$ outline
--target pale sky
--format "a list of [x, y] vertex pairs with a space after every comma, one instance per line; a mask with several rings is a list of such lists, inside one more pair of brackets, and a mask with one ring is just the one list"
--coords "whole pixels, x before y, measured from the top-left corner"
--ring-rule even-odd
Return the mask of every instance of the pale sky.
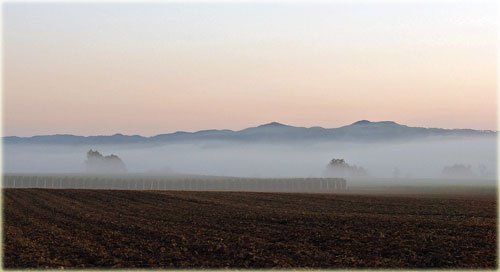
[[130, 134], [153, 135], [181, 130], [192, 131], [207, 129], [240, 129], [274, 121], [297, 126], [337, 127], [361, 120], [391, 120], [411, 126], [485, 129], [496, 130], [497, 8], [495, 2], [364, 3], [358, 1], [350, 3], [335, 2], [318, 4], [306, 3], [171, 3], [167, 4], [121, 3], [108, 4], [18, 3], [4, 4], [4, 92], [4, 135], [24, 136], [65, 133], [84, 135]]

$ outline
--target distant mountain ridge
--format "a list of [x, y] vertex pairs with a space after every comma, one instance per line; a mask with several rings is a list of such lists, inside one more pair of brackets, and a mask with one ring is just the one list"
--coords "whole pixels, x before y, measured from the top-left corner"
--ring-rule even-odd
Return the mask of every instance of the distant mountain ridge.
[[496, 136], [498, 132], [489, 130], [454, 129], [411, 127], [391, 121], [372, 122], [367, 120], [361, 120], [348, 125], [336, 128], [310, 127], [301, 127], [291, 126], [275, 122], [247, 128], [237, 131], [225, 129], [221, 130], [203, 130], [195, 132], [185, 132], [181, 131], [148, 137], [137, 135], [129, 135], [117, 134], [106, 136], [81, 136], [65, 134], [47, 135], [40, 135], [29, 137], [8, 136], [3, 138], [4, 144], [68, 144], [72, 145], [85, 144], [150, 144], [208, 140], [225, 140], [251, 142], [307, 141], [327, 140], [368, 142], [375, 141], [388, 141], [423, 138], [437, 136], [454, 136], [458, 137], [469, 136]]

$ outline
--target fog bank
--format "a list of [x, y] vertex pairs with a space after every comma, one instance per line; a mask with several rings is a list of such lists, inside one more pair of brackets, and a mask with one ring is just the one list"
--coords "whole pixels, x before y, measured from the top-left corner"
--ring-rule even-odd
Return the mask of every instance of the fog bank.
[[471, 137], [469, 138], [440, 138], [403, 142], [368, 143], [328, 142], [307, 143], [303, 142], [287, 142], [268, 144], [245, 143], [226, 141], [212, 141], [157, 145], [80, 145], [76, 146], [62, 145], [38, 145], [12, 144], [4, 145], [4, 173], [77, 173], [85, 171], [86, 152], [92, 149], [107, 154], [116, 154], [123, 160], [129, 173], [168, 173], [248, 177], [325, 177], [325, 166], [334, 158], [343, 159], [350, 164], [365, 168], [370, 177], [393, 177], [397, 173], [399, 177], [418, 178], [442, 178], [444, 167], [456, 164], [470, 165], [474, 172], [481, 166], [490, 172], [490, 178], [496, 177], [497, 159], [497, 141], [495, 137]]

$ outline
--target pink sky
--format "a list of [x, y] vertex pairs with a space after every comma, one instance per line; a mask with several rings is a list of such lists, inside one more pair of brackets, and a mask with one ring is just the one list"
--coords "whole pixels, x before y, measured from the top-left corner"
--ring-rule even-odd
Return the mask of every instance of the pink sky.
[[254, 5], [246, 8], [236, 5], [219, 6], [170, 4], [159, 7], [139, 6], [36, 4], [27, 3], [6, 5], [4, 23], [4, 135], [29, 135], [65, 133], [83, 135], [112, 134], [117, 133], [151, 135], [181, 130], [192, 131], [206, 129], [240, 129], [274, 121], [299, 126], [337, 127], [361, 120], [391, 120], [411, 126], [484, 129], [497, 130], [496, 108], [496, 16], [493, 4], [423, 4], [342, 4], [295, 6]]

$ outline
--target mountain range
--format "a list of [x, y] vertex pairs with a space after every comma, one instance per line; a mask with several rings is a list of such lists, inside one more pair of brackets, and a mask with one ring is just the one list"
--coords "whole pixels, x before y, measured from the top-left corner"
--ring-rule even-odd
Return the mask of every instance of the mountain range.
[[106, 136], [81, 136], [65, 134], [47, 135], [40, 135], [29, 137], [8, 136], [3, 138], [4, 144], [64, 144], [68, 145], [91, 144], [155, 144], [181, 142], [213, 140], [224, 140], [250, 142], [308, 141], [329, 140], [339, 141], [372, 142], [406, 140], [433, 137], [458, 137], [481, 136], [496, 136], [498, 132], [489, 130], [453, 129], [413, 127], [402, 125], [392, 121], [373, 122], [365, 120], [361, 120], [351, 124], [337, 128], [309, 127], [296, 127], [274, 122], [237, 131], [229, 130], [205, 130], [194, 132], [186, 132], [182, 131], [148, 137], [137, 135], [128, 135], [118, 134]]

